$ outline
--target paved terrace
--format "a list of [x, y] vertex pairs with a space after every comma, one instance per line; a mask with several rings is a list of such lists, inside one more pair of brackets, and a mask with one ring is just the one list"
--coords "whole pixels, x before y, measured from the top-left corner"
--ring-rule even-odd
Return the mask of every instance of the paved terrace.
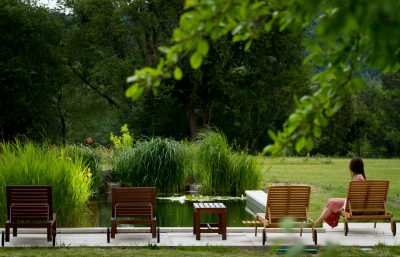
[[[59, 228], [57, 231], [56, 242], [56, 246], [67, 246], [71, 247], [86, 246], [99, 246], [103, 247], [120, 246], [147, 246], [150, 244], [161, 246], [229, 246], [262, 247], [261, 228], [256, 238], [254, 235], [254, 228], [250, 227], [240, 228], [236, 228], [228, 227], [227, 240], [222, 240], [222, 236], [215, 233], [205, 234], [201, 234], [201, 241], [196, 240], [192, 228], [161, 228], [160, 243], [157, 243], [157, 240], [152, 238], [150, 233], [143, 233], [145, 230], [138, 228], [119, 228], [121, 232], [116, 234], [116, 238], [107, 243], [107, 239], [106, 228]], [[390, 228], [390, 223], [377, 223], [376, 230], [373, 223], [349, 223], [349, 235], [344, 237], [343, 228], [343, 222], [337, 228], [333, 229], [326, 225], [322, 228], [318, 228], [318, 245], [325, 245], [329, 242], [347, 246], [356, 246], [367, 247], [379, 244], [392, 245], [400, 245], [400, 235], [393, 237]], [[44, 229], [19, 229], [18, 237], [13, 237], [11, 232], [10, 241], [5, 243], [5, 247], [44, 246], [52, 247], [52, 242], [46, 242], [46, 235]], [[296, 242], [300, 242], [305, 245], [313, 245], [310, 229], [305, 229], [302, 237], [297, 233], [288, 234], [280, 229], [270, 229], [267, 233], [267, 240], [266, 245], [290, 245]], [[136, 233], [123, 233], [132, 231]]]

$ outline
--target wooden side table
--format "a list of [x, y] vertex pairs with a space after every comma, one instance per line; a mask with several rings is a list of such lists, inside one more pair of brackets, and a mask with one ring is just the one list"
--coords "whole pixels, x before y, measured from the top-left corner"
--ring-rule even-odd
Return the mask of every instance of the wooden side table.
[[[226, 240], [227, 237], [226, 232], [226, 206], [222, 203], [193, 203], [193, 232], [196, 236], [196, 240], [200, 240], [200, 233], [215, 233], [222, 234], [222, 240]], [[217, 214], [219, 217], [219, 222], [214, 224], [205, 223], [201, 223], [201, 214]]]

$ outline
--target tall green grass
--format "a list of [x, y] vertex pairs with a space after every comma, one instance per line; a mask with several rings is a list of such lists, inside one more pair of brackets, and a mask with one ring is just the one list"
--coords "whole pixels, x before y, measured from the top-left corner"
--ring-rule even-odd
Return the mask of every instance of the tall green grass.
[[81, 145], [67, 145], [64, 149], [67, 156], [74, 161], [78, 159], [83, 161], [84, 165], [86, 165], [87, 169], [90, 173], [92, 177], [92, 189], [91, 189], [93, 193], [98, 193], [100, 186], [102, 182], [102, 177], [100, 163], [100, 155], [97, 151], [97, 149], [92, 147]]
[[91, 173], [87, 171], [86, 165], [81, 157], [77, 156], [71, 159], [65, 149], [58, 149], [47, 144], [39, 145], [30, 142], [23, 144], [17, 141], [15, 144], [7, 143], [0, 143], [0, 222], [5, 222], [7, 215], [5, 185], [52, 185], [53, 209], [57, 216], [57, 223], [61, 226], [80, 226], [85, 220], [88, 201], [91, 194]]
[[237, 196], [243, 194], [246, 189], [253, 189], [258, 188], [260, 179], [260, 171], [255, 158], [243, 152], [235, 153], [229, 146], [227, 139], [221, 132], [215, 131], [205, 131], [200, 133], [197, 143], [197, 152], [194, 165], [202, 184], [202, 191], [204, 194], [221, 195], [228, 195]]
[[179, 192], [184, 188], [185, 178], [185, 153], [179, 142], [169, 139], [155, 138], [144, 140], [138, 140], [133, 149], [122, 149], [116, 153], [115, 168], [115, 176], [118, 182], [132, 186], [153, 186], [157, 187], [158, 191], [164, 193], [170, 193]]

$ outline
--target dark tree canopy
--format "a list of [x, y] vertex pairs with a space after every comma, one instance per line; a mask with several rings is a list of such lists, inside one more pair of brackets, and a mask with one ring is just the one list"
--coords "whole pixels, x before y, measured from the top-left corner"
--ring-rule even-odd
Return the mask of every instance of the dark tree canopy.
[[54, 118], [56, 112], [55, 97], [60, 87], [62, 72], [56, 46], [60, 45], [62, 27], [60, 21], [55, 14], [50, 13], [47, 9], [33, 6], [22, 1], [10, 0], [2, 0], [0, 4], [0, 98], [0, 137], [10, 139], [19, 134], [24, 134], [32, 137], [49, 136], [54, 136], [57, 125]]

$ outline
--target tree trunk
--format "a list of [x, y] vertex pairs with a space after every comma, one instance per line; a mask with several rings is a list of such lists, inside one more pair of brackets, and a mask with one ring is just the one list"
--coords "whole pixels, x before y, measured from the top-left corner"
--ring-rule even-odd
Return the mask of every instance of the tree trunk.
[[187, 105], [187, 112], [188, 120], [189, 124], [190, 136], [191, 141], [194, 141], [197, 135], [197, 117], [195, 112], [194, 107], [192, 103], [188, 104]]
[[197, 116], [195, 108], [196, 85], [196, 82], [190, 79], [186, 78], [185, 78], [178, 82], [180, 90], [178, 90], [179, 94], [182, 98], [182, 99], [185, 104], [187, 114], [187, 118], [189, 127], [189, 135], [192, 142], [196, 137], [197, 135]]
[[206, 128], [210, 127], [211, 117], [211, 102], [210, 97], [208, 91], [208, 87], [206, 91], [207, 91], [205, 96], [203, 100], [204, 100], [203, 109], [204, 114], [203, 121], [203, 126], [208, 127]]
[[57, 97], [57, 101], [56, 104], [58, 112], [60, 116], [60, 121], [61, 133], [62, 143], [65, 144], [66, 144], [66, 127], [65, 114], [62, 110], [60, 103], [62, 99], [62, 94], [61, 90], [60, 90]]

